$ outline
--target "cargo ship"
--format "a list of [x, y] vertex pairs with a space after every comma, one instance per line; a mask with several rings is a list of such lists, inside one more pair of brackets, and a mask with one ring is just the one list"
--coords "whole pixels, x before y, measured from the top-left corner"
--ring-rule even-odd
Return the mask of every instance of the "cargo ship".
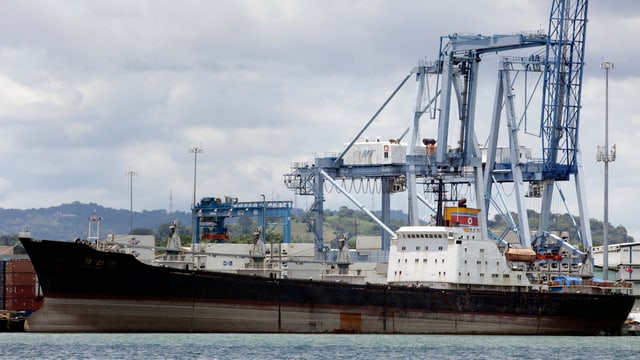
[[[72, 241], [36, 240], [27, 236], [20, 238], [34, 266], [45, 296], [44, 306], [28, 319], [27, 330], [46, 332], [213, 332], [434, 334], [587, 335], [619, 333], [635, 301], [629, 282], [599, 280], [593, 274], [591, 233], [579, 163], [578, 134], [587, 1], [556, 1], [552, 3], [548, 34], [537, 32], [493, 36], [453, 34], [441, 37], [437, 60], [419, 63], [339, 155], [316, 158], [313, 164], [295, 163], [283, 182], [297, 195], [314, 195], [306, 225], [314, 232], [313, 257], [303, 260], [299, 254], [300, 243], [265, 244], [265, 217], [280, 216], [289, 232], [287, 207], [265, 201], [240, 204], [204, 197], [197, 206], [194, 194], [192, 247], [183, 248], [175, 231], [164, 249], [149, 243], [153, 258], [144, 260], [138, 238], [122, 242], [98, 238]], [[346, 196], [383, 229], [379, 252], [351, 251], [345, 237], [334, 250], [325, 245], [323, 222], [324, 187], [328, 186]], [[366, 129], [411, 75], [417, 76], [418, 92], [413, 120], [400, 137], [360, 141]], [[520, 130], [521, 114], [516, 114], [515, 83], [510, 76], [512, 71], [533, 71], [544, 77], [539, 133]], [[482, 55], [543, 46], [529, 56], [504, 56], [500, 61], [492, 114], [475, 114]], [[555, 189], [565, 201], [558, 183], [574, 179], [580, 223], [569, 213], [578, 237], [573, 240], [551, 229], [551, 212]], [[227, 239], [223, 218], [250, 214], [257, 214], [262, 225], [255, 242], [238, 254], [216, 244]], [[394, 231], [388, 228], [391, 193], [407, 191], [408, 224]], [[381, 193], [381, 220], [366, 210], [339, 181]], [[535, 159], [531, 150], [519, 145], [522, 134], [542, 139], [541, 158]], [[488, 218], [493, 209], [506, 223], [503, 234], [490, 234]], [[421, 117], [426, 114], [438, 124], [428, 132], [438, 137], [420, 139]], [[527, 198], [533, 198], [541, 211], [537, 226], [529, 224]], [[480, 140], [475, 127], [482, 120], [490, 130], [485, 142]], [[505, 201], [503, 184], [512, 184], [515, 204]], [[431, 219], [420, 217], [419, 200], [434, 211]], [[468, 207], [462, 194], [469, 194], [475, 208]], [[502, 137], [508, 138], [509, 147], [497, 146]], [[430, 81], [436, 87], [432, 98]], [[408, 144], [401, 140], [408, 134]]]
[[[480, 240], [478, 230], [471, 221], [464, 226], [408, 226], [399, 228], [390, 248], [386, 278], [377, 283], [361, 282], [362, 275], [350, 272], [348, 260], [325, 264], [322, 273], [334, 268], [337, 274], [321, 278], [294, 278], [295, 273], [283, 274], [265, 266], [273, 254], [254, 256], [242, 272], [195, 267], [198, 256], [219, 257], [225, 255], [177, 248], [167, 251], [163, 259], [145, 264], [122, 245], [110, 242], [37, 240], [27, 237], [20, 238], [34, 266], [45, 296], [44, 306], [27, 320], [27, 330], [38, 332], [221, 332], [288, 333], [452, 334], [590, 335], [618, 332], [625, 321], [634, 301], [629, 284], [622, 282], [601, 282], [578, 276], [552, 276], [547, 273], [533, 271], [536, 254], [531, 251], [500, 246], [495, 240]], [[283, 259], [279, 253], [279, 265], [295, 259]], [[461, 211], [448, 211], [453, 217]]]

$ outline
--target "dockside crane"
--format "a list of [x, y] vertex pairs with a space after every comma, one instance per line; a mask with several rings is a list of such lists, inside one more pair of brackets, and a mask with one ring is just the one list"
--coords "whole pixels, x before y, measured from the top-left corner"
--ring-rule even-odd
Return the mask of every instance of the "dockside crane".
[[575, 184], [581, 221], [580, 236], [586, 250], [590, 252], [592, 245], [590, 226], [584, 196], [584, 184], [579, 169], [580, 157], [578, 143], [581, 103], [581, 95], [586, 34], [588, 0], [554, 0], [552, 7], [549, 24], [549, 41], [546, 47], [546, 62], [543, 97], [541, 131], [542, 129], [543, 181], [541, 219], [534, 245], [544, 246], [544, 234], [547, 232], [554, 186], [554, 181], [567, 180], [573, 175]]
[[[481, 214], [478, 225], [485, 237], [491, 237], [487, 229], [488, 212], [494, 197], [499, 195], [496, 183], [515, 183], [518, 223], [511, 222], [522, 247], [533, 246], [539, 253], [545, 250], [548, 237], [561, 244], [565, 241], [550, 233], [549, 222], [553, 194], [558, 182], [574, 178], [581, 220], [578, 232], [584, 248], [591, 249], [590, 229], [584, 199], [583, 182], [579, 173], [578, 133], [588, 0], [552, 0], [548, 31], [491, 36], [453, 34], [441, 37], [438, 59], [432, 62], [422, 62], [412, 70], [342, 153], [338, 155], [315, 159], [313, 164], [297, 163], [285, 177], [285, 184], [298, 195], [313, 195], [315, 199], [311, 210], [318, 251], [323, 247], [322, 231], [323, 185], [326, 180], [337, 185], [334, 179], [380, 179], [382, 186], [382, 224], [388, 223], [390, 193], [407, 190], [410, 226], [420, 224], [419, 201], [426, 202], [418, 190], [420, 186], [437, 195], [441, 204], [447, 186], [450, 192], [459, 185], [471, 185]], [[407, 133], [409, 138], [404, 161], [373, 164], [345, 163], [345, 155], [412, 74], [419, 84], [415, 112], [410, 127], [395, 139], [399, 142]], [[540, 132], [542, 159], [522, 157], [520, 141], [521, 129], [515, 113], [514, 92], [511, 75], [512, 71], [534, 72], [543, 76], [543, 84]], [[484, 148], [480, 148], [476, 128], [483, 119], [476, 116], [480, 62], [484, 55], [501, 53], [537, 47], [538, 51], [528, 56], [503, 57], [498, 67], [498, 76], [488, 139]], [[540, 224], [532, 239], [524, 196], [538, 193], [542, 199]], [[420, 152], [420, 128], [423, 116], [428, 111], [437, 123], [437, 139], [422, 139], [433, 151]], [[507, 162], [497, 157], [499, 136], [504, 112], [506, 120], [509, 156]], [[385, 229], [381, 248], [388, 249], [388, 238], [394, 233]], [[436, 79], [435, 94], [429, 93], [428, 78]], [[581, 253], [566, 242], [563, 247], [575, 254]], [[440, 208], [436, 212], [436, 220], [441, 226]], [[527, 193], [521, 188], [526, 183], [530, 186]], [[457, 109], [457, 121], [452, 120], [453, 113]], [[339, 192], [346, 194], [347, 190], [338, 187]]]
[[[479, 178], [478, 156], [474, 131], [474, 75], [481, 55], [492, 49], [476, 46], [474, 42], [483, 39], [477, 35], [467, 39], [453, 39], [444, 49], [454, 48], [458, 43], [462, 44], [460, 52], [450, 51], [440, 55], [443, 60], [443, 83], [438, 138], [439, 146], [435, 162], [443, 174], [448, 170], [459, 171], [460, 167], [472, 167], [475, 182], [476, 198], [486, 200], [477, 202], [485, 215], [494, 195], [495, 183], [514, 182], [518, 222], [513, 229], [523, 248], [532, 246], [537, 253], [542, 254], [548, 251], [547, 239], [551, 238], [556, 245], [554, 252], [567, 251], [573, 255], [585, 255], [566, 241], [551, 233], [549, 225], [553, 195], [557, 188], [564, 202], [564, 197], [558, 186], [558, 182], [574, 179], [581, 222], [577, 233], [584, 249], [589, 252], [592, 245], [588, 218], [584, 196], [584, 186], [579, 169], [580, 159], [578, 139], [588, 0], [553, 0], [550, 14], [548, 33], [539, 39], [523, 40], [523, 44], [534, 46], [544, 45], [544, 52], [522, 57], [503, 57], [499, 64], [492, 120], [486, 148], [486, 161], [481, 182]], [[521, 133], [520, 124], [515, 114], [514, 93], [511, 75], [515, 71], [542, 73], [544, 79], [541, 106], [540, 137], [542, 159], [523, 158], [519, 141]], [[459, 106], [461, 130], [457, 148], [448, 151], [447, 135], [449, 130], [449, 91], [445, 85], [449, 78], [453, 78], [453, 83]], [[541, 197], [541, 220], [532, 240], [522, 186], [524, 182], [528, 182], [530, 190], [525, 194]], [[503, 111], [505, 116], [508, 140], [509, 161], [500, 163], [497, 159], [498, 141]], [[504, 46], [505, 51], [518, 47], [515, 42], [512, 47]], [[446, 65], [447, 56], [454, 67]]]

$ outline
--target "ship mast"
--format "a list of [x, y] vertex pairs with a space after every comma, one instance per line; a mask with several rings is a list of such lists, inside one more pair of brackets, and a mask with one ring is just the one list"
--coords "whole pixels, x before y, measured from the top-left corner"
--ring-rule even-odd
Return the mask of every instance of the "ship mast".
[[93, 215], [88, 218], [89, 224], [87, 240], [91, 242], [94, 239], [97, 246], [99, 239], [100, 226], [100, 222], [103, 218], [99, 216], [96, 215], [95, 209]]

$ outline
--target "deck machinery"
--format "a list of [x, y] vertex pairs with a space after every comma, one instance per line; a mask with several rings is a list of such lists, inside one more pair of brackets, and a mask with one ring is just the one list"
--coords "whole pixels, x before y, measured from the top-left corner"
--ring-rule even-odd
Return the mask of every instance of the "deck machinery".
[[[408, 200], [409, 225], [419, 225], [418, 203], [429, 205], [418, 187], [443, 196], [452, 195], [460, 185], [471, 186], [476, 202], [481, 214], [478, 224], [484, 235], [502, 242], [507, 234], [493, 235], [487, 231], [488, 209], [493, 206], [503, 216], [522, 247], [532, 247], [538, 254], [537, 266], [547, 266], [546, 259], [567, 256], [565, 266], [574, 268], [590, 255], [592, 243], [587, 211], [584, 201], [583, 182], [579, 172], [578, 135], [588, 0], [552, 0], [548, 31], [491, 36], [454, 34], [441, 37], [438, 59], [431, 62], [422, 62], [409, 73], [343, 152], [334, 156], [317, 157], [314, 163], [294, 163], [290, 173], [284, 175], [284, 183], [297, 195], [313, 195], [315, 200], [308, 211], [308, 219], [315, 236], [317, 257], [321, 257], [324, 244], [322, 233], [322, 218], [325, 181], [329, 182], [381, 225], [383, 230], [381, 248], [388, 249], [393, 231], [384, 225], [389, 224], [390, 194], [407, 190]], [[411, 76], [416, 78], [418, 91], [415, 112], [410, 127], [399, 137], [381, 144], [380, 153], [397, 144], [404, 144], [406, 152], [401, 162], [385, 157], [376, 163], [353, 161], [353, 152], [368, 155], [356, 148], [364, 141], [362, 135]], [[523, 115], [518, 117], [516, 111], [514, 78], [520, 73], [543, 80], [538, 136], [542, 157], [535, 160], [520, 143], [522, 119], [531, 106], [533, 97], [525, 97]], [[573, 177], [581, 222], [575, 226], [583, 252], [549, 230], [552, 200], [559, 181], [568, 181]], [[503, 56], [499, 62], [492, 115], [480, 118], [476, 113], [480, 62], [485, 54], [495, 54], [531, 48], [531, 55], [514, 57]], [[339, 184], [340, 180], [379, 181], [382, 198], [380, 219], [371, 214]], [[517, 220], [500, 203], [499, 183], [514, 183]], [[541, 218], [537, 230], [530, 229], [525, 200], [527, 196], [541, 197]], [[437, 139], [420, 139], [420, 124], [426, 117], [437, 121]], [[490, 131], [484, 147], [480, 148], [476, 130], [481, 125]], [[498, 143], [501, 129], [509, 145], [501, 148]], [[478, 122], [490, 118], [490, 124]], [[452, 120], [456, 109], [458, 119]], [[406, 143], [402, 141], [408, 133], [409, 137]], [[428, 85], [435, 80], [435, 87]], [[441, 209], [433, 209], [438, 215]]]

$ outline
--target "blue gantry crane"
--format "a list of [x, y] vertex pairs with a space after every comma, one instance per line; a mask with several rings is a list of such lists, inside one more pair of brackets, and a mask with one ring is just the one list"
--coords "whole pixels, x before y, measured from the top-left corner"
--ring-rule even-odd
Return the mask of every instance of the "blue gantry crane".
[[263, 240], [266, 233], [267, 218], [280, 218], [280, 224], [282, 225], [283, 239], [283, 243], [290, 243], [291, 235], [290, 223], [289, 219], [291, 215], [292, 201], [263, 201], [241, 202], [236, 198], [227, 196], [223, 198], [213, 197], [204, 197], [197, 203], [193, 212], [195, 217], [194, 241], [195, 247], [201, 242], [224, 242], [228, 239], [227, 229], [225, 225], [225, 220], [232, 217], [245, 216], [257, 217], [258, 229], [258, 234], [261, 235]]
[[[588, 0], [552, 0], [548, 31], [493, 36], [456, 34], [441, 37], [438, 59], [432, 62], [422, 62], [411, 71], [340, 155], [316, 158], [314, 163], [294, 163], [291, 173], [285, 174], [285, 184], [298, 195], [314, 195], [314, 201], [308, 212], [309, 227], [315, 234], [317, 251], [323, 248], [322, 221], [325, 182], [329, 183], [380, 224], [383, 230], [381, 248], [387, 250], [393, 231], [388, 228], [390, 197], [393, 192], [408, 191], [408, 225], [418, 225], [421, 220], [418, 209], [420, 203], [428, 204], [423, 195], [432, 192], [442, 200], [461, 186], [472, 186], [477, 207], [480, 211], [479, 224], [484, 236], [491, 237], [487, 229], [489, 209], [501, 196], [498, 183], [514, 183], [517, 220], [508, 220], [522, 247], [533, 246], [540, 254], [551, 248], [546, 239], [550, 238], [563, 249], [574, 254], [582, 254], [578, 249], [549, 231], [550, 213], [554, 190], [559, 189], [557, 182], [574, 178], [581, 221], [578, 232], [583, 248], [589, 251], [591, 247], [589, 223], [584, 200], [583, 182], [579, 170], [578, 131]], [[535, 159], [520, 143], [521, 121], [516, 114], [514, 73], [534, 74], [543, 79], [539, 132], [542, 158]], [[386, 141], [365, 141], [361, 136], [412, 75], [417, 79], [418, 93], [412, 124], [399, 137]], [[529, 48], [536, 50], [524, 56], [503, 56], [499, 62], [493, 110], [490, 123], [482, 123], [487, 117], [477, 117], [476, 112], [480, 64], [484, 56], [512, 52], [520, 53]], [[369, 212], [349, 194], [345, 181], [373, 181], [379, 182], [382, 198], [380, 219]], [[530, 230], [525, 201], [526, 196], [541, 196], [541, 220], [534, 234]], [[420, 139], [420, 128], [427, 112], [430, 120], [437, 120], [437, 139]], [[478, 144], [477, 128], [481, 125], [489, 128], [489, 135], [483, 148]], [[506, 127], [507, 147], [499, 147], [500, 130]], [[531, 99], [526, 97], [524, 113], [530, 110]], [[441, 223], [441, 209], [436, 209], [436, 223]], [[429, 87], [429, 81], [435, 81], [435, 87]], [[407, 134], [409, 138], [407, 143], [401, 142]], [[510, 212], [502, 211], [508, 219]], [[457, 109], [457, 120], [452, 119]]]

